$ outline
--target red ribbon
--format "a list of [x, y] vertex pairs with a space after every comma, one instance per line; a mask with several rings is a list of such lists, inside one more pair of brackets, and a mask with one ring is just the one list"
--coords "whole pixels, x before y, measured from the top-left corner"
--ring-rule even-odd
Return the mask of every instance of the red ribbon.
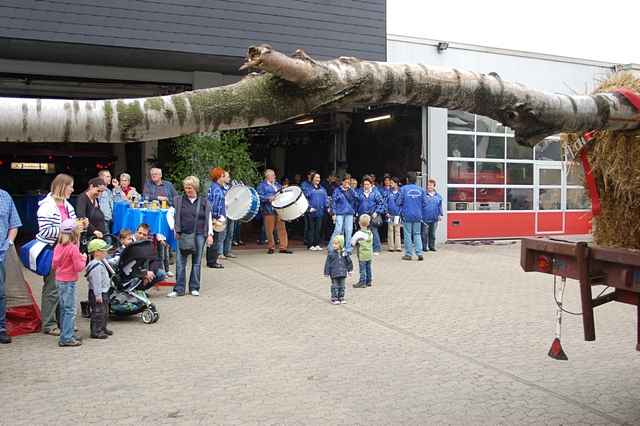
[[[592, 212], [593, 216], [598, 216], [601, 212], [601, 203], [595, 180], [586, 152], [583, 148], [580, 152], [580, 157], [586, 180], [587, 187], [592, 201]], [[640, 95], [631, 89], [623, 88], [618, 88], [613, 91], [622, 95], [640, 112]], [[584, 133], [583, 137], [586, 143], [594, 139], [595, 132], [593, 131]]]
[[601, 212], [601, 206], [600, 199], [597, 187], [587, 155], [586, 151], [584, 149], [580, 151], [580, 157], [585, 176], [587, 186], [590, 196], [592, 204], [592, 212], [593, 216], [598, 216]]
[[619, 88], [614, 90], [615, 93], [618, 93], [622, 95], [639, 111], [640, 111], [640, 94], [639, 94], [634, 91], [630, 89], [624, 88]]

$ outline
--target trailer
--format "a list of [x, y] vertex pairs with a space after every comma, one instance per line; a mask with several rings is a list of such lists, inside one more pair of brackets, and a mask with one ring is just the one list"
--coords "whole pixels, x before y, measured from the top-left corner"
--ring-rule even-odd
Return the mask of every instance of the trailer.
[[[537, 272], [550, 274], [561, 279], [561, 283], [554, 293], [557, 309], [556, 336], [548, 355], [556, 359], [567, 359], [560, 343], [561, 321], [563, 311], [562, 298], [567, 277], [579, 281], [584, 337], [585, 341], [595, 341], [594, 308], [610, 302], [618, 302], [636, 306], [638, 314], [636, 351], [640, 351], [640, 251], [618, 248], [600, 247], [584, 240], [575, 240], [546, 237], [524, 238], [521, 243], [521, 267], [526, 272]], [[597, 296], [593, 298], [592, 287], [602, 285], [613, 290], [608, 292], [603, 291]]]

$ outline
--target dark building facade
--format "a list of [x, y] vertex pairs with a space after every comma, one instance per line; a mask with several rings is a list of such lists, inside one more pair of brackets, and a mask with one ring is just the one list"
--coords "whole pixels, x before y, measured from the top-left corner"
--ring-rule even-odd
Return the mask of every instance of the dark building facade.
[[[244, 74], [238, 70], [248, 46], [266, 43], [283, 52], [291, 53], [300, 47], [314, 58], [327, 59], [339, 56], [353, 56], [369, 60], [386, 61], [386, 0], [188, 0], [113, 0], [109, 2], [86, 0], [0, 0], [0, 97], [27, 97], [85, 99], [136, 97], [162, 95], [236, 82]], [[128, 171], [137, 185], [143, 178], [150, 158], [158, 158], [157, 142], [125, 144], [43, 144], [19, 145], [0, 139], [0, 180], [17, 182], [9, 190], [18, 194], [44, 188], [54, 173], [71, 170], [81, 183], [95, 174], [98, 167], [109, 167], [113, 172]], [[295, 142], [317, 140], [322, 144], [335, 143], [336, 117], [329, 117], [322, 126], [309, 126], [305, 132], [293, 132], [290, 137], [286, 126], [277, 129], [274, 147], [284, 140]], [[254, 150], [268, 163], [273, 158], [285, 173], [287, 151], [296, 157], [294, 145], [276, 155], [263, 149]], [[16, 161], [53, 164], [45, 170], [12, 170], [7, 166]], [[18, 180], [5, 179], [18, 173], [22, 177]], [[319, 150], [328, 153], [332, 148], [323, 145]]]

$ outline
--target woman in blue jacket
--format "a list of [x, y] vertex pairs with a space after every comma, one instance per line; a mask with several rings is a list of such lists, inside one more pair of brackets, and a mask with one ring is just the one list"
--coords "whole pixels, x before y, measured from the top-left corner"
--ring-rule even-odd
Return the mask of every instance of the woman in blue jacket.
[[305, 196], [306, 196], [309, 202], [309, 237], [308, 235], [309, 241], [307, 247], [310, 250], [318, 251], [323, 249], [320, 245], [321, 241], [323, 219], [328, 206], [328, 195], [325, 189], [320, 184], [321, 178], [318, 173], [314, 173], [311, 182], [306, 188]]
[[436, 238], [435, 234], [438, 222], [440, 221], [443, 215], [442, 202], [442, 198], [440, 194], [436, 192], [436, 182], [434, 178], [429, 178], [427, 187], [426, 198], [426, 202], [423, 211], [422, 238], [424, 250], [435, 251]]
[[376, 218], [380, 217], [380, 224], [385, 213], [385, 206], [380, 191], [374, 189], [372, 179], [368, 176], [364, 176], [362, 180], [362, 187], [357, 193], [357, 198], [358, 202], [357, 207], [357, 211], [358, 217], [364, 214], [370, 215], [372, 219], [372, 226], [370, 227], [373, 234], [373, 250], [374, 254], [379, 254], [381, 251], [381, 243], [378, 226], [374, 226], [373, 223]]
[[388, 251], [401, 251], [401, 228], [402, 226], [400, 222], [401, 210], [399, 205], [400, 191], [399, 182], [401, 181], [396, 176], [391, 179], [391, 186], [387, 193], [386, 200], [388, 226], [387, 233]]
[[[353, 220], [357, 204], [357, 197], [355, 192], [351, 187], [351, 175], [345, 174], [342, 179], [342, 184], [333, 191], [332, 200], [332, 205], [331, 209], [335, 224], [334, 230], [328, 248], [329, 252], [333, 250], [332, 245], [333, 239], [338, 235], [344, 235], [346, 241], [350, 241], [353, 233]], [[352, 244], [346, 244], [345, 251], [350, 255], [352, 251]]]
[[[223, 187], [224, 181], [225, 170], [217, 166], [210, 171], [210, 175], [212, 182], [208, 192], [207, 198], [211, 211], [211, 220], [215, 219], [221, 221], [226, 221], [225, 198], [225, 192]], [[207, 267], [212, 268], [221, 269], [224, 267], [218, 262], [218, 258], [221, 253], [219, 251], [219, 241], [224, 238], [224, 231], [222, 232], [214, 232], [214, 237], [216, 241], [215, 245], [207, 248], [206, 255], [207, 263]]]

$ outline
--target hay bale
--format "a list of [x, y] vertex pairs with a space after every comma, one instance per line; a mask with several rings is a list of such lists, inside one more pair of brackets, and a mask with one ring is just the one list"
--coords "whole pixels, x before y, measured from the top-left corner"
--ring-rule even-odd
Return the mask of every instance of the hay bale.
[[[613, 131], [597, 131], [593, 141], [588, 144], [586, 148], [601, 199], [602, 213], [593, 220], [593, 235], [596, 245], [640, 249], [640, 131], [617, 132]], [[596, 92], [609, 92], [617, 88], [628, 88], [640, 93], [640, 75], [632, 72], [621, 72], [613, 75], [597, 87]], [[566, 135], [566, 140], [569, 144], [576, 139], [576, 135]]]

